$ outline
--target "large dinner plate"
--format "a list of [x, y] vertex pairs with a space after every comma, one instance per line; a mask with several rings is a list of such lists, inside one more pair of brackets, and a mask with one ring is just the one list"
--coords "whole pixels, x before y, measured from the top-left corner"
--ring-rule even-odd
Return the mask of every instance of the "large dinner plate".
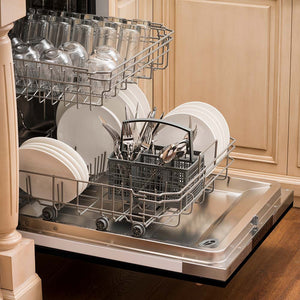
[[[116, 115], [120, 122], [123, 122], [125, 119], [125, 106], [127, 109], [129, 118], [133, 118], [135, 114], [136, 106], [129, 98], [127, 94], [122, 91], [120, 91], [116, 96], [109, 99], [104, 99], [103, 102], [103, 106], [107, 108], [113, 113]], [[70, 103], [62, 101], [61, 100], [57, 107], [56, 116], [56, 124], [58, 125], [61, 118], [64, 113], [71, 107], [76, 106], [77, 102], [77, 99], [75, 102]], [[74, 95], [70, 94], [66, 94], [66, 99], [73, 99]], [[79, 95], [78, 102], [82, 104], [83, 98], [83, 96]], [[87, 103], [86, 106], [90, 106]]]
[[106, 157], [108, 157], [114, 149], [114, 143], [111, 137], [102, 124], [99, 117], [103, 118], [108, 123], [118, 132], [121, 133], [121, 124], [117, 117], [110, 110], [105, 107], [93, 107], [91, 111], [89, 106], [83, 105], [81, 107], [73, 106], [68, 109], [62, 116], [57, 128], [57, 138], [75, 149], [82, 157], [87, 165], [94, 165], [95, 159], [106, 151]]
[[58, 151], [63, 151], [62, 154], [64, 154], [70, 158], [70, 159], [77, 167], [81, 176], [80, 180], [87, 181], [89, 180], [89, 173], [86, 165], [83, 159], [80, 154], [68, 145], [67, 144], [63, 142], [53, 138], [43, 137], [36, 137], [28, 140], [23, 143], [22, 146], [33, 143], [41, 143], [45, 145], [55, 146], [56, 147]]
[[[50, 176], [45, 176], [29, 173], [20, 172], [19, 186], [22, 190], [27, 191], [26, 177], [30, 176], [31, 195], [36, 198], [47, 200], [53, 200], [58, 201], [57, 186], [61, 187], [61, 183], [63, 183], [63, 201], [68, 202], [75, 198], [77, 194], [77, 188], [76, 181], [80, 175], [76, 170], [65, 158], [56, 151], [50, 150], [46, 147], [32, 146], [30, 144], [19, 148], [20, 162], [20, 170], [23, 170], [36, 173], [46, 174]], [[54, 190], [53, 188], [52, 175], [70, 179], [56, 179], [54, 185]]]
[[185, 105], [185, 106], [182, 105], [176, 108], [169, 113], [170, 114], [175, 114], [183, 112], [188, 113], [196, 114], [206, 122], [212, 128], [215, 133], [217, 137], [218, 145], [217, 144], [218, 149], [217, 153], [218, 155], [224, 152], [218, 160], [219, 162], [226, 154], [225, 150], [228, 144], [228, 141], [225, 136], [223, 129], [218, 121], [218, 120], [217, 116], [213, 114], [205, 107], [201, 107], [197, 104], [189, 103], [189, 105]]
[[148, 100], [146, 96], [143, 92], [139, 87], [137, 84], [128, 84], [127, 87], [127, 89], [137, 97], [138, 101], [141, 105], [146, 116], [148, 116], [148, 115], [151, 110], [151, 108]]
[[[191, 117], [192, 125], [193, 130], [197, 125], [197, 134], [193, 143], [194, 150], [203, 152], [205, 150], [204, 162], [206, 166], [211, 165], [214, 159], [214, 148], [213, 144], [217, 137], [214, 129], [197, 114], [181, 112], [181, 113], [172, 114], [168, 114], [164, 119], [164, 121], [168, 121], [174, 123], [187, 127], [189, 127], [190, 119]], [[164, 146], [178, 142], [182, 140], [185, 136], [185, 132], [179, 129], [177, 129], [171, 126], [166, 125], [161, 127], [155, 136], [155, 144]], [[211, 169], [209, 167], [209, 172]]]
[[181, 109], [183, 107], [196, 107], [196, 106], [201, 110], [206, 110], [217, 123], [218, 123], [223, 135], [224, 143], [224, 145], [225, 149], [228, 145], [230, 141], [230, 132], [228, 124], [222, 113], [217, 109], [213, 106], [207, 103], [198, 101], [191, 101], [193, 102], [188, 102], [181, 105], [175, 108], [175, 110]]

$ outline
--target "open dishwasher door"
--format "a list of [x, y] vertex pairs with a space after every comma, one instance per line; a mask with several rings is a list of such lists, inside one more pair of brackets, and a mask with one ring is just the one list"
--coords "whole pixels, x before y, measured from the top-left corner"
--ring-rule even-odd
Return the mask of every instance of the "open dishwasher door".
[[62, 210], [55, 224], [38, 218], [20, 215], [20, 229], [23, 236], [34, 239], [37, 245], [133, 264], [195, 276], [201, 278], [223, 281], [227, 281], [234, 272], [272, 228], [278, 220], [293, 203], [293, 191], [283, 190], [278, 183], [268, 183], [229, 177], [227, 180], [216, 180], [214, 191], [208, 195], [204, 201], [196, 202], [189, 213], [180, 215], [181, 221], [176, 224], [158, 224], [150, 224], [143, 238], [137, 238], [132, 236], [128, 223], [124, 222], [111, 223], [106, 231], [96, 231], [94, 223], [90, 223], [92, 215], [76, 216]]

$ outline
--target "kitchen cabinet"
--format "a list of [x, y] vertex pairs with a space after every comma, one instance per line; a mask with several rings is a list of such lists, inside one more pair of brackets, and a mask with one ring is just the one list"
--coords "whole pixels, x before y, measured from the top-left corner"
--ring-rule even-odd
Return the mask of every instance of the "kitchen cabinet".
[[[152, 21], [164, 23], [170, 28], [175, 30], [174, 42], [172, 43], [169, 59], [169, 67], [163, 72], [158, 72], [154, 75], [153, 104], [161, 111], [167, 112], [183, 102], [192, 101], [202, 101], [212, 104], [222, 112], [229, 123], [231, 135], [237, 139], [237, 148], [232, 155], [235, 159], [231, 173], [237, 175], [278, 181], [284, 186], [295, 189], [296, 195], [300, 195], [300, 133], [299, 129], [300, 61], [299, 51], [300, 47], [300, 2], [295, 0], [258, 1], [254, 0], [239, 1], [173, 0], [152, 0], [143, 11], [151, 10], [146, 16], [152, 16]], [[137, 12], [140, 1], [112, 1], [117, 15], [123, 17], [129, 10]]]

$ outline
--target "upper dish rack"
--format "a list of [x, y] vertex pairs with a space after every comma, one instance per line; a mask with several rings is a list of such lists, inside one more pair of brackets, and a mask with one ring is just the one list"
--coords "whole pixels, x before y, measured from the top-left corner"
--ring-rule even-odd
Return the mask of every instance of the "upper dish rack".
[[[118, 91], [127, 88], [128, 83], [140, 78], [147, 79], [151, 79], [155, 70], [164, 70], [168, 65], [168, 58], [173, 31], [157, 23], [145, 21], [123, 19], [108, 17], [98, 17], [94, 15], [81, 15], [81, 19], [100, 20], [104, 22], [113, 22], [118, 26], [122, 26], [122, 24], [135, 25], [141, 22], [148, 28], [148, 36], [143, 36], [141, 31], [140, 41], [142, 41], [143, 49], [117, 66], [117, 67], [110, 71], [104, 71], [90, 72], [85, 68], [55, 64], [42, 61], [36, 61], [14, 58], [14, 63], [22, 67], [22, 74], [18, 74], [16, 81], [17, 97], [24, 96], [29, 101], [37, 97], [40, 102], [50, 100], [52, 104], [62, 101], [66, 103], [86, 104], [92, 106], [99, 106], [103, 105], [103, 100], [117, 95]], [[67, 17], [66, 12], [55, 12], [57, 15]], [[103, 87], [101, 91], [97, 91], [94, 87], [100, 85]], [[30, 72], [30, 68], [36, 69], [34, 77]], [[52, 74], [60, 72], [61, 74], [58, 79]], [[43, 79], [43, 72], [47, 71], [47, 77]], [[54, 14], [50, 10], [49, 15]], [[117, 28], [117, 33], [120, 29], [121, 28]], [[59, 85], [59, 89], [55, 88]]]

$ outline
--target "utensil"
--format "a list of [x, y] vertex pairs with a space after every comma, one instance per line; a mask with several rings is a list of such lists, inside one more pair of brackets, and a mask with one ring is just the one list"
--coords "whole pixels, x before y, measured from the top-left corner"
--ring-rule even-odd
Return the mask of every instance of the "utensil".
[[102, 118], [99, 115], [99, 118], [104, 128], [105, 128], [112, 138], [114, 143], [114, 151], [115, 157], [119, 159], [123, 159], [123, 157], [120, 148], [120, 141], [121, 139], [119, 133], [109, 124]]

